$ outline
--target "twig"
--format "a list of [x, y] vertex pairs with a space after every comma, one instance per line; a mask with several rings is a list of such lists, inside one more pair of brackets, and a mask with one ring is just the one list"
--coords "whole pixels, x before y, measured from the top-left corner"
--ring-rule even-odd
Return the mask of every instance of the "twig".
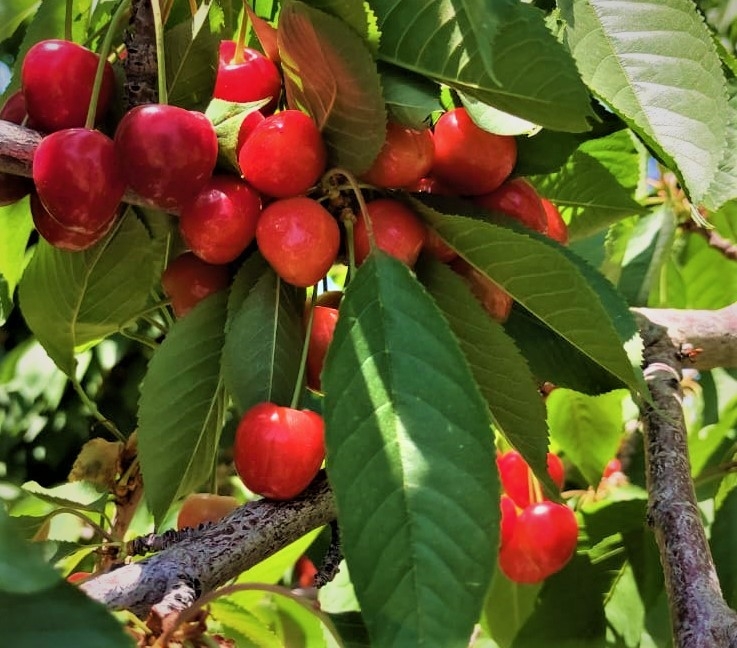
[[683, 224], [683, 228], [691, 232], [701, 235], [707, 241], [708, 245], [718, 251], [730, 260], [737, 260], [737, 244], [723, 237], [715, 229], [708, 229], [699, 225], [693, 221], [689, 221]]

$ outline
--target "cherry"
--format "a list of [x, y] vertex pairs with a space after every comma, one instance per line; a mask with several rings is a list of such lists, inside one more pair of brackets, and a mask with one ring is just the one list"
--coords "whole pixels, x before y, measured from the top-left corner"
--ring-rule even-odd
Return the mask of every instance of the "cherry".
[[451, 196], [455, 193], [453, 189], [442, 181], [435, 177], [431, 176], [424, 176], [414, 183], [406, 187], [407, 190], [413, 192], [433, 194], [438, 195]]
[[440, 261], [444, 263], [449, 263], [458, 257], [457, 252], [446, 243], [435, 230], [428, 228], [424, 248], [428, 252]]
[[33, 160], [33, 179], [41, 202], [56, 222], [64, 228], [85, 234], [92, 234], [107, 231], [115, 217], [125, 189], [124, 181], [118, 165], [112, 140], [98, 131], [81, 128], [75, 128], [57, 131], [45, 137], [37, 147]]
[[497, 190], [484, 195], [475, 197], [472, 202], [491, 211], [499, 211], [518, 221], [527, 227], [543, 234], [547, 233], [547, 217], [540, 197], [530, 183], [521, 177], [505, 181]]
[[500, 500], [501, 517], [500, 524], [500, 541], [502, 545], [508, 544], [514, 534], [514, 530], [519, 512], [513, 499], [506, 494], [502, 494]]
[[312, 560], [304, 554], [295, 563], [293, 580], [296, 582], [297, 586], [303, 589], [314, 587], [315, 581], [315, 577], [318, 573], [318, 571]]
[[[387, 198], [381, 198], [368, 202], [366, 206], [372, 227], [376, 246], [380, 249], [411, 267], [415, 264], [426, 239], [426, 227], [420, 218], [406, 205], [396, 200]], [[370, 247], [366, 223], [363, 215], [359, 213], [354, 228], [354, 240], [356, 263], [360, 265], [368, 255], [370, 251]]]
[[471, 291], [491, 317], [501, 323], [505, 322], [508, 318], [513, 305], [513, 299], [509, 294], [460, 256], [450, 262], [450, 267], [465, 279]]
[[[15, 203], [33, 190], [33, 184], [31, 180], [27, 178], [7, 173], [0, 172], [0, 207]], [[21, 124], [26, 117], [25, 103], [22, 92], [18, 91], [11, 95], [0, 110], [0, 119], [17, 124]]]
[[546, 215], [547, 223], [547, 235], [563, 245], [567, 245], [569, 240], [568, 231], [568, 227], [556, 206], [551, 202], [545, 198], [540, 198]]
[[455, 189], [456, 193], [463, 195], [482, 195], [495, 190], [510, 174], [516, 162], [517, 150], [516, 143], [513, 137], [490, 133], [480, 128], [472, 121], [465, 108], [456, 108], [443, 114], [437, 122], [434, 131], [435, 153], [431, 174]]
[[236, 156], [238, 156], [243, 144], [253, 131], [265, 118], [261, 111], [256, 110], [249, 113], [242, 121], [239, 130], [236, 146]]
[[173, 311], [177, 317], [184, 317], [195, 305], [208, 296], [225, 288], [229, 282], [229, 275], [227, 266], [207, 264], [189, 251], [172, 260], [162, 274], [161, 281], [165, 293], [170, 298]]
[[327, 350], [332, 340], [338, 317], [338, 308], [316, 305], [313, 310], [313, 318], [306, 363], [307, 386], [316, 391], [321, 391], [321, 374]]
[[[497, 464], [502, 485], [505, 491], [518, 507], [525, 508], [535, 501], [533, 481], [535, 478], [528, 465], [519, 452], [512, 450], [497, 457]], [[555, 453], [547, 453], [547, 469], [550, 476], [559, 489], [563, 487], [565, 476], [564, 466], [560, 458]]]
[[160, 209], [172, 211], [179, 209], [181, 205], [200, 192], [212, 174], [217, 158], [218, 146], [216, 133], [211, 123], [204, 114], [169, 105], [149, 104], [135, 107], [126, 113], [118, 125], [115, 135], [115, 149], [127, 182], [131, 189]]
[[257, 192], [246, 183], [232, 176], [221, 175], [210, 178], [202, 189], [193, 199], [182, 206], [179, 223], [180, 231], [185, 242], [194, 254], [208, 263], [219, 264], [227, 263], [238, 257], [253, 240], [255, 236], [257, 222], [261, 211], [261, 200]]
[[91, 233], [81, 232], [64, 227], [53, 218], [43, 205], [35, 192], [30, 195], [30, 209], [34, 225], [40, 236], [56, 248], [72, 251], [79, 251], [89, 248], [100, 240], [109, 232], [113, 225], [114, 219], [102, 227], [99, 231]]
[[287, 282], [296, 286], [305, 287], [315, 284], [325, 275], [335, 261], [340, 243], [340, 230], [336, 221], [331, 214], [316, 201], [306, 197], [299, 196], [275, 201], [263, 210], [257, 225], [256, 238], [260, 251], [278, 275]]
[[9, 96], [0, 111], [0, 119], [19, 125], [22, 124], [27, 117], [27, 113], [25, 99], [22, 90], [18, 90]]
[[616, 473], [622, 472], [622, 466], [621, 461], [617, 458], [612, 458], [606, 465], [603, 472], [602, 478], [605, 479], [610, 477]]
[[242, 60], [236, 60], [235, 56], [237, 42], [230, 40], [224, 40], [220, 42], [219, 53], [219, 64], [213, 93], [213, 97], [227, 101], [242, 103], [254, 102], [271, 97], [270, 102], [260, 110], [267, 114], [273, 113], [277, 105], [281, 89], [281, 75], [276, 65], [262, 53], [254, 49], [244, 48], [242, 54]]
[[325, 169], [327, 158], [326, 148], [316, 124], [309, 116], [298, 110], [285, 110], [268, 117], [254, 127], [241, 146], [238, 156], [238, 161], [243, 177], [260, 192], [276, 198], [286, 198], [305, 193], [318, 180]]
[[424, 130], [411, 129], [394, 122], [389, 122], [387, 126], [386, 138], [382, 148], [369, 170], [361, 176], [363, 180], [378, 187], [393, 188], [407, 187], [415, 184], [428, 173], [432, 165], [434, 148], [432, 132], [428, 129]]
[[511, 537], [506, 538], [503, 530], [499, 558], [500, 568], [510, 580], [520, 583], [536, 583], [561, 570], [570, 559], [575, 551], [577, 545], [578, 527], [574, 513], [567, 506], [549, 501], [544, 501], [525, 508], [512, 524]]
[[177, 529], [190, 528], [197, 528], [200, 524], [213, 523], [218, 521], [237, 508], [239, 504], [235, 497], [224, 496], [208, 493], [193, 493], [186, 497], [178, 514], [177, 521]]
[[[29, 118], [39, 130], [48, 132], [85, 126], [92, 90], [99, 59], [98, 55], [85, 47], [66, 40], [44, 40], [33, 45], [26, 54], [21, 67], [21, 85]], [[109, 106], [114, 92], [114, 73], [111, 65], [106, 62], [96, 112], [96, 120], [100, 119]]]
[[246, 487], [253, 492], [272, 499], [283, 500], [292, 499], [303, 491], [316, 476], [324, 458], [324, 422], [320, 415], [309, 410], [301, 410], [279, 406], [269, 401], [255, 405], [246, 412], [237, 426], [234, 449], [234, 458], [236, 470]]
[[91, 572], [79, 571], [80, 572], [75, 572], [66, 577], [66, 580], [70, 583], [77, 583], [87, 579], [92, 575]]

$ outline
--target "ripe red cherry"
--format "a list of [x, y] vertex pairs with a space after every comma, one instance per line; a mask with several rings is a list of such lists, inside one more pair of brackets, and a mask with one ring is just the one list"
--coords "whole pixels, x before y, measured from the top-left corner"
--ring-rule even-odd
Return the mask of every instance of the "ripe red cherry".
[[[525, 508], [535, 501], [533, 481], [535, 478], [524, 458], [516, 450], [511, 450], [497, 457], [497, 464], [502, 485], [505, 491], [518, 507]], [[565, 477], [563, 463], [555, 453], [547, 453], [547, 469], [550, 476], [559, 489], [563, 486]]]
[[492, 318], [501, 323], [505, 322], [508, 318], [513, 305], [513, 299], [509, 294], [460, 256], [450, 262], [450, 267], [466, 280], [471, 291]]
[[[27, 178], [7, 173], [0, 172], [0, 207], [15, 203], [33, 190], [33, 184], [31, 180]], [[25, 104], [22, 92], [18, 91], [11, 95], [0, 110], [0, 119], [17, 124], [21, 124], [26, 116]]]
[[114, 219], [102, 227], [99, 231], [91, 233], [81, 232], [66, 228], [60, 224], [53, 218], [42, 204], [38, 196], [35, 192], [30, 195], [30, 209], [34, 225], [40, 236], [56, 248], [72, 251], [80, 251], [90, 247], [102, 239], [109, 232], [113, 225]]
[[307, 115], [298, 110], [285, 110], [266, 118], [254, 128], [242, 144], [238, 156], [238, 161], [243, 177], [260, 192], [276, 198], [286, 198], [305, 193], [318, 180], [326, 168], [327, 152], [320, 133], [314, 121]]
[[519, 583], [536, 583], [561, 570], [571, 558], [577, 546], [578, 527], [574, 513], [567, 506], [549, 501], [544, 501], [525, 508], [514, 522], [511, 538], [503, 539], [499, 553], [499, 564], [503, 572], [509, 579]]
[[219, 65], [212, 97], [228, 101], [242, 103], [257, 101], [271, 97], [271, 101], [261, 109], [266, 114], [273, 113], [277, 105], [281, 89], [281, 75], [278, 68], [272, 61], [259, 51], [249, 48], [243, 48], [241, 60], [235, 59], [236, 47], [236, 42], [231, 40], [225, 40], [220, 42], [219, 53]]
[[315, 412], [284, 407], [268, 402], [256, 405], [246, 412], [237, 428], [234, 447], [234, 459], [237, 472], [248, 489], [267, 498], [282, 500], [292, 499], [303, 491], [316, 476], [324, 458], [324, 423], [322, 417]]
[[[411, 267], [415, 264], [426, 239], [426, 227], [419, 217], [408, 207], [399, 201], [387, 198], [370, 201], [366, 205], [377, 247]], [[360, 265], [368, 255], [370, 251], [370, 247], [366, 223], [363, 215], [359, 213], [354, 228], [354, 242], [356, 263]]]
[[33, 179], [41, 202], [58, 224], [67, 229], [87, 234], [91, 234], [106, 230], [114, 219], [125, 189], [125, 185], [115, 154], [113, 141], [100, 132], [81, 128], [73, 128], [54, 132], [44, 138], [35, 151], [33, 162]]
[[362, 177], [365, 181], [378, 187], [393, 188], [407, 187], [415, 184], [429, 172], [433, 162], [434, 148], [432, 132], [428, 129], [422, 130], [411, 129], [394, 122], [389, 122], [387, 126], [386, 138], [382, 148], [370, 168]]
[[[28, 51], [21, 66], [21, 84], [29, 118], [39, 130], [50, 132], [69, 128], [84, 127], [91, 97], [93, 84], [99, 59], [98, 55], [84, 47], [69, 41], [59, 40], [45, 40], [34, 44]], [[114, 74], [111, 65], [106, 62], [96, 112], [96, 120], [100, 119], [109, 106], [114, 92]]]
[[67, 576], [66, 580], [70, 583], [74, 584], [85, 580], [91, 576], [91, 572], [79, 571], [80, 572], [75, 572]]
[[186, 497], [178, 514], [177, 521], [177, 529], [190, 528], [197, 528], [200, 524], [213, 523], [218, 521], [240, 506], [237, 499], [230, 496], [225, 496], [208, 493], [193, 493]]
[[312, 560], [307, 555], [302, 555], [297, 561], [294, 568], [294, 574], [293, 579], [297, 586], [303, 589], [306, 589], [314, 586], [315, 577], [318, 573], [318, 571]]
[[254, 239], [257, 223], [261, 210], [261, 200], [257, 192], [245, 182], [232, 176], [213, 176], [191, 202], [182, 205], [179, 223], [180, 231], [185, 242], [194, 254], [208, 263], [219, 264], [227, 263], [237, 258]]
[[603, 472], [602, 478], [605, 479], [612, 476], [614, 474], [622, 471], [622, 466], [621, 461], [617, 458], [612, 458], [606, 465]]
[[547, 235], [563, 245], [567, 245], [569, 240], [568, 231], [568, 227], [556, 206], [551, 202], [544, 198], [540, 198], [545, 211], [547, 222]]
[[444, 263], [449, 263], [458, 257], [457, 252], [446, 243], [435, 230], [428, 228], [424, 248], [428, 252], [434, 256], [440, 261]]
[[414, 183], [406, 187], [407, 191], [432, 194], [436, 195], [451, 196], [455, 193], [453, 189], [440, 180], [432, 176], [425, 176]]
[[257, 224], [256, 235], [257, 244], [262, 254], [280, 277], [287, 282], [296, 286], [305, 287], [315, 284], [325, 275], [335, 261], [340, 243], [340, 232], [337, 222], [330, 213], [317, 202], [309, 198], [299, 196], [275, 201], [264, 209]]
[[517, 150], [516, 143], [513, 137], [489, 133], [475, 125], [464, 108], [456, 108], [443, 114], [436, 124], [434, 129], [435, 155], [431, 174], [452, 187], [460, 195], [481, 195], [495, 190], [510, 174], [516, 162]]
[[500, 539], [501, 545], [507, 544], [511, 539], [514, 533], [514, 530], [519, 512], [515, 503], [508, 495], [502, 493], [500, 500], [501, 517], [500, 524]]
[[306, 363], [307, 385], [315, 391], [321, 391], [321, 374], [326, 354], [333, 337], [338, 318], [338, 309], [325, 306], [315, 306], [314, 310]]
[[214, 265], [206, 263], [189, 251], [172, 260], [162, 274], [161, 281], [165, 293], [171, 300], [172, 309], [177, 317], [184, 317], [195, 305], [208, 296], [225, 288], [229, 282], [229, 276], [227, 267], [223, 265]]
[[238, 156], [243, 144], [253, 131], [265, 118], [261, 111], [257, 110], [248, 114], [243, 120], [239, 129], [238, 137], [236, 145], [236, 156]]
[[527, 227], [543, 234], [547, 233], [547, 224], [548, 220], [540, 197], [530, 183], [522, 178], [515, 178], [505, 182], [493, 192], [473, 198], [474, 203], [489, 210], [502, 212], [520, 222]]
[[136, 107], [126, 113], [117, 128], [114, 139], [116, 152], [127, 182], [131, 189], [160, 209], [167, 210], [176, 210], [200, 191], [212, 174], [217, 158], [218, 146], [216, 133], [211, 123], [204, 114], [169, 105], [151, 104]]

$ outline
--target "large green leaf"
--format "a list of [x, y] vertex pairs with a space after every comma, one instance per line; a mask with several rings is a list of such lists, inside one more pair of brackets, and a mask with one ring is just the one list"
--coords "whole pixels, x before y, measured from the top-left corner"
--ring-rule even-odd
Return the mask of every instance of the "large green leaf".
[[542, 584], [519, 584], [508, 579], [501, 570], [496, 570], [491, 586], [486, 598], [481, 624], [500, 648], [509, 648], [516, 634], [532, 612]]
[[238, 308], [233, 312], [225, 339], [223, 362], [223, 373], [226, 389], [233, 399], [237, 410], [242, 413], [259, 402], [270, 401], [282, 405], [289, 405], [295, 387], [304, 337], [302, 325], [302, 304], [295, 289], [279, 279], [272, 269], [266, 268]]
[[363, 38], [368, 38], [368, 23], [366, 9], [362, 0], [310, 0], [309, 5], [321, 11], [336, 17], [351, 27], [357, 34]]
[[282, 8], [279, 21], [278, 42], [281, 55], [288, 103], [290, 107], [302, 109], [312, 116], [320, 129], [328, 150], [330, 163], [359, 174], [367, 170], [382, 147], [385, 138], [386, 116], [379, 75], [371, 55], [362, 39], [347, 25], [338, 19], [296, 0], [287, 0]]
[[439, 85], [426, 78], [386, 63], [380, 63], [378, 67], [380, 73], [384, 96], [388, 111], [392, 119], [411, 128], [421, 129], [429, 126], [431, 114], [442, 109], [439, 98], [440, 90]]
[[734, 560], [734, 548], [737, 541], [737, 489], [732, 488], [724, 498], [716, 512], [710, 540], [710, 544], [722, 590], [726, 600], [731, 607], [737, 604], [737, 565]]
[[19, 285], [20, 308], [29, 327], [55, 363], [68, 375], [72, 376], [75, 365], [74, 352], [93, 344], [119, 330], [146, 305], [154, 278], [154, 261], [147, 230], [129, 209], [112, 234], [96, 245], [82, 252], [69, 252], [57, 249], [44, 241], [40, 241]]
[[[545, 407], [527, 363], [501, 325], [489, 317], [471, 293], [463, 279], [442, 264], [425, 259], [418, 269], [419, 277], [427, 287], [458, 339], [478, 386], [489, 405], [494, 421], [509, 442], [520, 451], [536, 473], [544, 479], [548, 477], [547, 468], [548, 433]], [[548, 486], [553, 489], [551, 481]]]
[[184, 317], [176, 321], [162, 344], [153, 355], [143, 382], [139, 404], [138, 446], [145, 487], [146, 499], [157, 523], [161, 522], [173, 501], [204, 483], [213, 469], [223, 414], [223, 390], [220, 366], [226, 316], [226, 294], [220, 291], [202, 301]]
[[441, 0], [423, 5], [419, 11], [416, 0], [371, 0], [370, 5], [376, 14], [381, 35], [379, 56], [383, 60], [434, 79], [496, 108], [552, 129], [578, 132], [589, 130], [588, 118], [593, 116], [588, 95], [570, 55], [547, 28], [542, 11], [516, 0], [496, 0], [490, 3], [479, 0]]
[[732, 79], [729, 84], [730, 95], [727, 114], [726, 143], [723, 156], [708, 192], [704, 199], [704, 203], [707, 208], [714, 210], [727, 201], [737, 198], [737, 79]]
[[67, 483], [51, 488], [45, 488], [34, 481], [23, 483], [22, 489], [44, 501], [59, 506], [101, 513], [104, 510], [108, 493], [99, 491], [91, 483], [83, 481]]
[[26, 249], [33, 228], [28, 199], [25, 198], [11, 205], [0, 207], [0, 326], [4, 323], [12, 309], [14, 292], [25, 267]]
[[41, 3], [39, 0], [5, 0], [0, 6], [0, 42], [4, 41], [12, 36], [18, 27], [29, 18], [33, 16]]
[[361, 609], [374, 644], [382, 646], [466, 646], [494, 568], [499, 495], [487, 409], [454, 336], [435, 304], [403, 264], [379, 251], [363, 262], [347, 289], [323, 374], [328, 474], [335, 493], [343, 548]]
[[624, 5], [606, 0], [560, 0], [559, 5], [563, 19], [567, 22], [567, 38], [584, 80], [593, 92], [607, 104], [674, 169], [678, 170], [693, 201], [701, 202], [709, 190], [725, 150], [728, 108], [725, 78], [709, 32], [691, 0], [642, 0]]
[[623, 346], [636, 336], [635, 324], [624, 302], [599, 274], [589, 268], [584, 275], [585, 266], [568, 251], [542, 237], [533, 236], [485, 221], [456, 215], [443, 214], [418, 201], [412, 201], [423, 216], [459, 254], [507, 292], [528, 311], [571, 345], [625, 385], [637, 390], [642, 388], [641, 374], [632, 366]]

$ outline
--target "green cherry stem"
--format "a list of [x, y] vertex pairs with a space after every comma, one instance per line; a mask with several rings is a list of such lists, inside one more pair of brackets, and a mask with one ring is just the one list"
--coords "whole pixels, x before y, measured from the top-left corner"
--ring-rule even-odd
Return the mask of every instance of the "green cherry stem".
[[290, 405], [290, 408], [297, 409], [302, 391], [305, 376], [306, 364], [313, 321], [314, 311], [318, 288], [318, 284], [315, 284], [312, 289], [308, 320], [306, 328], [305, 337], [301, 353], [299, 369]]
[[73, 37], [72, 30], [73, 4], [73, 0], [67, 0], [65, 10], [64, 34], [65, 40], [72, 41]]
[[75, 391], [78, 395], [83, 403], [97, 420], [118, 440], [124, 443], [126, 442], [126, 438], [118, 429], [113, 422], [106, 418], [99, 410], [95, 402], [91, 399], [82, 386], [76, 376], [71, 376], [70, 381]]
[[112, 39], [117, 31], [122, 18], [126, 14], [130, 7], [130, 0], [122, 0], [113, 14], [104, 39], [99, 52], [99, 59], [93, 85], [92, 92], [85, 123], [85, 128], [89, 129], [93, 129], [99, 96], [108, 55], [112, 45]]
[[250, 27], [250, 20], [248, 10], [248, 0], [243, 0], [243, 15], [237, 36], [236, 45], [233, 57], [231, 63], [236, 64], [244, 63], [244, 52], [247, 35]]
[[151, 0], [151, 4], [154, 22], [157, 62], [158, 88], [158, 103], [164, 105], [168, 103], [168, 97], [166, 73], [163, 25], [161, 8], [159, 0]]
[[347, 248], [349, 265], [348, 266], [349, 271], [346, 284], [355, 276], [356, 270], [355, 252], [354, 229], [354, 222], [355, 216], [350, 210], [346, 210], [347, 213], [341, 214], [341, 221], [346, 231], [346, 244]]

